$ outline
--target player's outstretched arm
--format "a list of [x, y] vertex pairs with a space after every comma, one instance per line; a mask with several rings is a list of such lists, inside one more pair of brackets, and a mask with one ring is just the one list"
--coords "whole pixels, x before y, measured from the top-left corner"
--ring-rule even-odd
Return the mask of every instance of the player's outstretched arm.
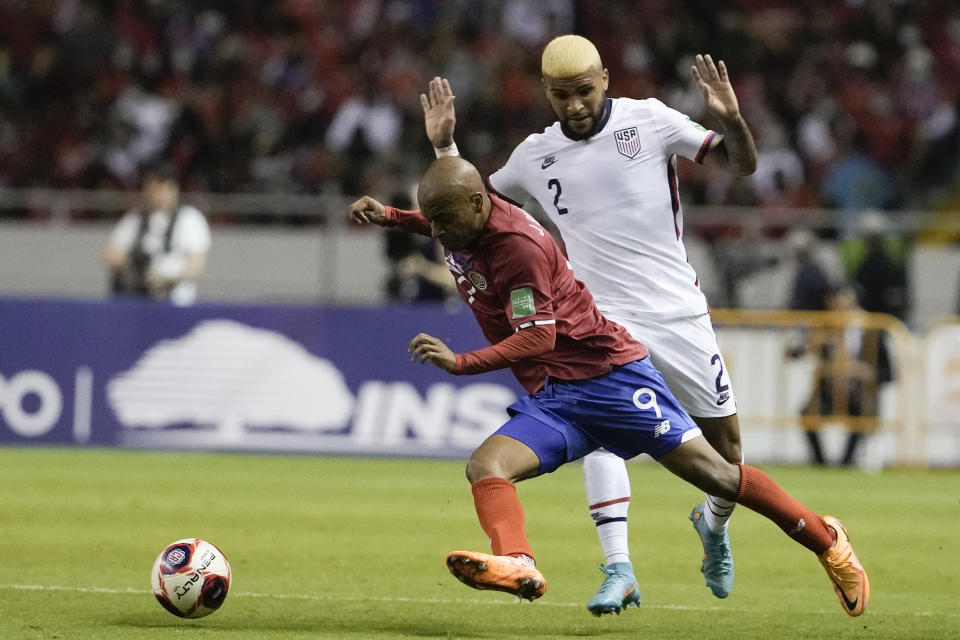
[[384, 205], [369, 196], [364, 196], [351, 204], [349, 208], [351, 219], [360, 224], [375, 224], [381, 226], [387, 226], [388, 222]]
[[694, 64], [691, 68], [691, 74], [702, 94], [708, 111], [719, 120], [723, 138], [711, 147], [705, 158], [705, 162], [719, 166], [739, 175], [750, 175], [756, 170], [757, 156], [756, 148], [751, 132], [740, 112], [738, 101], [730, 81], [726, 65], [722, 60], [716, 65], [711, 56], [698, 54]]
[[425, 219], [419, 211], [407, 211], [385, 206], [369, 196], [363, 196], [349, 206], [350, 217], [359, 224], [374, 224], [384, 227], [398, 227], [411, 233], [432, 237], [432, 230], [430, 222]]
[[420, 94], [420, 100], [424, 113], [425, 130], [429, 140], [435, 149], [440, 150], [454, 146], [454, 133], [456, 121], [454, 103], [455, 98], [448, 80], [437, 76], [429, 82], [427, 94]]

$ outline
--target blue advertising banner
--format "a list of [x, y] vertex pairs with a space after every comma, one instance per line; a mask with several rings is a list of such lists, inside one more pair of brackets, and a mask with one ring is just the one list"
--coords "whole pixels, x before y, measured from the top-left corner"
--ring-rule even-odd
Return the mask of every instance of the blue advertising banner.
[[0, 443], [48, 443], [148, 448], [339, 452], [394, 455], [465, 456], [506, 419], [505, 407], [523, 392], [508, 370], [472, 377], [453, 376], [433, 366], [411, 363], [406, 345], [419, 331], [438, 337], [458, 352], [487, 345], [468, 309], [433, 306], [344, 309], [306, 306], [208, 305], [180, 308], [138, 300], [97, 302], [0, 299], [0, 326], [7, 337], [0, 345]]

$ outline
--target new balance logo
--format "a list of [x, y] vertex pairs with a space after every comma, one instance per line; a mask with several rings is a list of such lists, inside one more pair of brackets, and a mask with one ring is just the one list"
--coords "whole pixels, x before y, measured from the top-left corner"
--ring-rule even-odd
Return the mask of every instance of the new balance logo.
[[557, 155], [551, 155], [546, 157], [545, 157], [541, 165], [541, 169], [546, 169], [557, 161]]
[[654, 428], [654, 438], [658, 437], [666, 433], [670, 430], [670, 424], [669, 419], [665, 419], [659, 424]]

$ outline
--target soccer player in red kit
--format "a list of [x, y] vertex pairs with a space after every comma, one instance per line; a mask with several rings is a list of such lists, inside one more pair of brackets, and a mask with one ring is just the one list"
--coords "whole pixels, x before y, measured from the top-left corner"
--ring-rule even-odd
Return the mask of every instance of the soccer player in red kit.
[[431, 363], [455, 375], [473, 374], [509, 367], [529, 394], [507, 408], [511, 418], [473, 452], [466, 468], [480, 524], [490, 538], [493, 554], [458, 550], [447, 555], [447, 566], [453, 575], [472, 588], [500, 590], [531, 600], [544, 594], [547, 582], [537, 569], [525, 532], [525, 517], [513, 483], [547, 473], [601, 446], [625, 459], [645, 452], [678, 476], [702, 490], [738, 502], [772, 520], [792, 538], [818, 555], [847, 614], [861, 615], [869, 598], [869, 580], [852, 548], [843, 525], [835, 517], [817, 515], [789, 495], [761, 471], [747, 465], [727, 462], [710, 446], [649, 361], [647, 350], [620, 326], [603, 318], [585, 286], [575, 279], [564, 255], [548, 233], [527, 213], [488, 193], [475, 167], [458, 157], [442, 157], [429, 166], [417, 191], [422, 211], [400, 211], [365, 196], [351, 205], [351, 215], [357, 222], [393, 226], [436, 238], [443, 244], [448, 266], [491, 346], [456, 355], [440, 339], [420, 333], [408, 345], [414, 361]]

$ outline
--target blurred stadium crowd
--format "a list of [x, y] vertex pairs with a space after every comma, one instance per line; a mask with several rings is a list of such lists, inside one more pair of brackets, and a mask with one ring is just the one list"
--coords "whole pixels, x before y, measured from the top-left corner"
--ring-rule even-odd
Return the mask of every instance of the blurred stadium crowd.
[[554, 120], [539, 83], [539, 52], [558, 33], [579, 32], [595, 41], [611, 74], [611, 96], [654, 97], [710, 126], [688, 72], [693, 54], [706, 51], [725, 61], [760, 150], [759, 171], [748, 179], [734, 180], [720, 173], [693, 170], [680, 174], [686, 203], [833, 208], [850, 213], [867, 209], [959, 208], [960, 4], [950, 0], [740, 0], [731, 3], [663, 0], [0, 0], [0, 187], [134, 188], [140, 166], [162, 155], [177, 164], [185, 190], [358, 194], [390, 194], [413, 180], [432, 155], [423, 128], [418, 96], [434, 74], [449, 77], [457, 97], [459, 147], [485, 173], [497, 168], [522, 138]]

